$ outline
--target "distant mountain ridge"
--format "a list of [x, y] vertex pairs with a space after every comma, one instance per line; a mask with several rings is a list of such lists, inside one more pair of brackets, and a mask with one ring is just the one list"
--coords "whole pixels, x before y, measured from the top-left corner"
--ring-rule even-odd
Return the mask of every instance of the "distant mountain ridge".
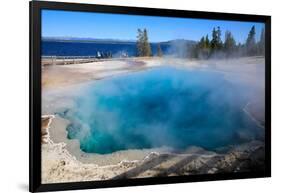
[[[100, 43], [124, 43], [129, 44], [127, 43], [135, 44], [136, 42], [136, 40], [129, 40], [111, 39], [106, 39], [88, 38], [70, 37], [43, 37], [42, 40], [45, 41], [65, 42], [72, 42], [91, 43], [95, 43], [93, 42]], [[192, 45], [197, 43], [197, 42], [193, 40], [179, 39], [175, 39], [173, 40], [158, 42], [150, 42], [153, 43], [169, 44], [180, 43], [184, 43]]]
[[172, 40], [161, 42], [158, 43], [164, 43], [171, 44], [176, 43], [174, 44], [179, 43], [194, 44], [198, 43], [197, 42], [193, 40], [179, 39], [175, 39], [173, 40]]

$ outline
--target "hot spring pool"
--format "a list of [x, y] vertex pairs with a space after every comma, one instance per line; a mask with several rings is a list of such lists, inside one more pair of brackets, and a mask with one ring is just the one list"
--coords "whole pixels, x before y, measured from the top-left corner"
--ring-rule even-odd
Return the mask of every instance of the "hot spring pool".
[[209, 150], [245, 142], [255, 139], [261, 136], [255, 124], [242, 109], [249, 100], [246, 88], [240, 85], [236, 85], [227, 81], [221, 73], [208, 71], [196, 70], [182, 70], [170, 67], [160, 67], [154, 69], [117, 76], [115, 77], [97, 81], [84, 85], [79, 94], [74, 99], [75, 106], [59, 114], [71, 122], [67, 127], [68, 138], [80, 140], [80, 149], [85, 152], [105, 154], [114, 152], [120, 150], [149, 148], [160, 147], [170, 147], [176, 150], [182, 150], [190, 146], [199, 146]]

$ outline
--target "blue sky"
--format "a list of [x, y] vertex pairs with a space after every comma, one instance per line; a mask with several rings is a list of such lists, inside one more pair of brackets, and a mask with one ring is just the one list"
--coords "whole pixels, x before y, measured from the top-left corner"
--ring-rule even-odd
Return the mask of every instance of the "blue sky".
[[225, 30], [231, 31], [237, 42], [244, 43], [247, 37], [249, 30], [254, 24], [256, 28], [256, 39], [259, 39], [262, 27], [264, 27], [264, 23], [243, 22], [216, 20], [178, 18], [147, 16], [139, 16], [119, 14], [105, 14], [99, 13], [79, 12], [52, 10], [42, 10], [42, 37], [69, 37], [92, 38], [109, 38], [125, 40], [135, 40], [136, 38], [138, 28], [145, 28], [148, 30], [149, 40], [153, 42], [165, 41], [175, 39], [184, 39], [197, 41], [204, 35], [208, 34], [210, 39], [213, 27], [220, 26], [222, 33], [222, 39], [224, 39], [224, 34]]

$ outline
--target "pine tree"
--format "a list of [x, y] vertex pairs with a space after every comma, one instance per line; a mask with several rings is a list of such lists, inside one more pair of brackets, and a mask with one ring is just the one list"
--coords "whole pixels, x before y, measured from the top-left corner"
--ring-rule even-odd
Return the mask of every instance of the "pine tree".
[[224, 50], [226, 54], [226, 56], [229, 56], [234, 53], [236, 45], [236, 43], [233, 36], [230, 31], [226, 31], [225, 34]]
[[217, 46], [218, 50], [221, 50], [223, 46], [223, 44], [221, 38], [221, 30], [219, 26], [217, 28]]
[[138, 29], [137, 32], [137, 55], [139, 56], [143, 56], [144, 51], [143, 48], [143, 44], [144, 40], [143, 31], [140, 29]]
[[255, 30], [255, 26], [252, 26], [251, 30], [249, 32], [246, 42], [246, 47], [247, 55], [251, 55], [249, 56], [255, 55], [257, 50], [256, 47], [255, 34], [256, 34]]
[[203, 49], [205, 46], [205, 37], [203, 36], [200, 40], [198, 44], [199, 49]]
[[208, 37], [208, 35], [206, 35], [205, 40], [205, 48], [208, 48], [209, 50], [210, 46], [210, 41]]
[[211, 46], [211, 52], [213, 53], [218, 51], [222, 49], [223, 45], [221, 38], [221, 31], [219, 25], [216, 30], [216, 28], [213, 28], [212, 34], [212, 38], [210, 48]]
[[204, 36], [200, 39], [200, 40], [193, 48], [191, 54], [192, 52], [192, 56], [198, 58], [198, 57], [206, 59], [207, 58], [210, 56], [210, 42], [208, 36], [208, 35]]
[[137, 55], [140, 56], [151, 56], [152, 54], [150, 44], [148, 38], [148, 34], [146, 29], [143, 30], [139, 29], [138, 28], [137, 35]]
[[214, 27], [212, 33], [211, 48], [212, 52], [217, 49], [217, 32], [215, 28]]
[[150, 44], [148, 38], [148, 34], [146, 29], [144, 29], [143, 34], [144, 43], [143, 41], [144, 52], [144, 56], [152, 56], [152, 54]]
[[261, 32], [259, 44], [258, 42], [259, 47], [258, 45], [259, 49], [259, 54], [261, 55], [265, 55], [265, 38], [264, 27]]

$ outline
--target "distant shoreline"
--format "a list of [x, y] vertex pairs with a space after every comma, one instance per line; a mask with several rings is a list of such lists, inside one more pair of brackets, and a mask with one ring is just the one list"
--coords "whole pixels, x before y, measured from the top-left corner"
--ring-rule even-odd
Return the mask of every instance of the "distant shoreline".
[[[129, 43], [136, 44], [137, 42], [137, 40], [130, 40], [112, 39], [103, 39], [85, 38], [76, 38], [58, 37], [44, 37], [43, 36], [42, 41], [57, 42], [69, 42], [86, 43], [125, 43], [125, 44]], [[152, 44], [160, 44], [158, 43], [164, 44], [168, 44], [174, 41], [181, 41], [193, 43], [195, 44], [198, 41], [193, 40], [179, 39], [173, 39], [175, 40], [170, 40], [155, 42], [149, 42]]]

